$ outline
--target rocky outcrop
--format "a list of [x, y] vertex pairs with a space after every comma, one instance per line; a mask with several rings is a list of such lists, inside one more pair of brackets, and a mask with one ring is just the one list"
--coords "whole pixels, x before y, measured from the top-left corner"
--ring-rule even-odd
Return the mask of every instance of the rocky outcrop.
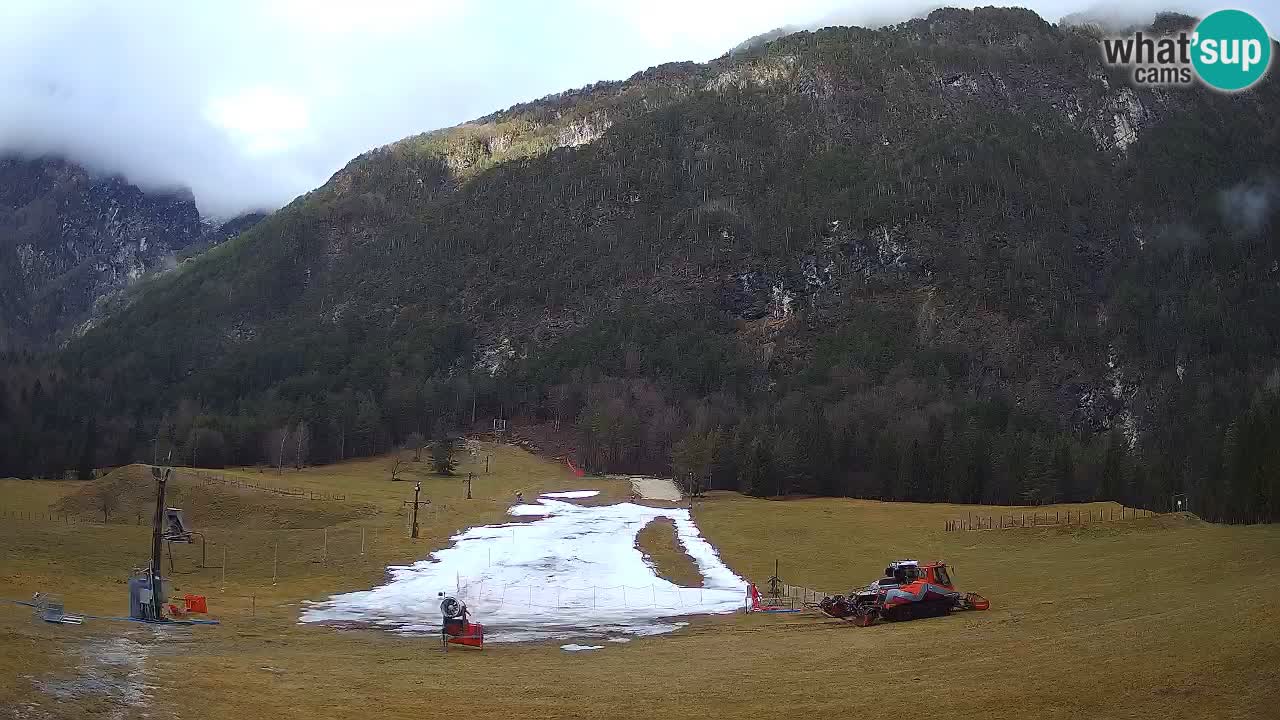
[[0, 157], [0, 311], [0, 351], [40, 348], [59, 343], [94, 314], [97, 304], [149, 274], [173, 269], [184, 250], [201, 248], [229, 238], [257, 222], [262, 215], [247, 215], [224, 224], [203, 222], [192, 195], [183, 189], [147, 193], [120, 176], [96, 176], [75, 163], [54, 157], [27, 158], [12, 155]]

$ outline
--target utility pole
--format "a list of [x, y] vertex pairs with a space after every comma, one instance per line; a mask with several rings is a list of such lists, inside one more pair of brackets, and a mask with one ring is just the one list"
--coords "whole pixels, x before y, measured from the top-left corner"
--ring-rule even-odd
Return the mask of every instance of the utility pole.
[[149, 583], [151, 594], [150, 602], [151, 606], [151, 620], [158, 620], [162, 618], [163, 594], [160, 561], [162, 542], [166, 487], [167, 481], [171, 473], [171, 468], [162, 469], [153, 466], [152, 473], [157, 482], [156, 504], [154, 512]]
[[412, 520], [411, 537], [415, 539], [419, 538], [418, 509], [420, 504], [431, 504], [429, 499], [420, 501], [419, 496], [421, 485], [420, 481], [415, 483], [414, 492], [414, 501], [404, 501], [404, 505], [412, 505]]

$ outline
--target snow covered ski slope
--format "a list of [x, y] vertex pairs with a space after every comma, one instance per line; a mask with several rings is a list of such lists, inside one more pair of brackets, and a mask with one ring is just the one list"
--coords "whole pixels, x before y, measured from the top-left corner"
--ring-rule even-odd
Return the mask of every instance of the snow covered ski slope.
[[[628, 503], [588, 507], [543, 496], [535, 504], [515, 506], [512, 514], [539, 518], [533, 521], [474, 527], [452, 537], [453, 544], [410, 566], [389, 568], [390, 582], [370, 590], [340, 594], [308, 606], [301, 615], [302, 622], [364, 623], [406, 633], [434, 633], [439, 631], [438, 591], [457, 595], [468, 604], [473, 619], [486, 625], [486, 640], [504, 642], [648, 635], [670, 632], [679, 626], [670, 619], [682, 615], [731, 612], [743, 606], [746, 583], [722, 563], [715, 549], [700, 534], [687, 509], [655, 508]], [[681, 588], [659, 577], [636, 547], [636, 533], [656, 518], [672, 519], [679, 539], [700, 570], [704, 588]]]

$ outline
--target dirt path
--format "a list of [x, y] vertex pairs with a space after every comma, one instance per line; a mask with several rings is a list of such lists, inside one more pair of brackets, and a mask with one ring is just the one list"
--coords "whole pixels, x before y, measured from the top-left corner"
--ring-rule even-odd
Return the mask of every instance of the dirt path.
[[681, 492], [672, 480], [659, 478], [634, 476], [630, 478], [634, 490], [643, 499], [681, 502]]

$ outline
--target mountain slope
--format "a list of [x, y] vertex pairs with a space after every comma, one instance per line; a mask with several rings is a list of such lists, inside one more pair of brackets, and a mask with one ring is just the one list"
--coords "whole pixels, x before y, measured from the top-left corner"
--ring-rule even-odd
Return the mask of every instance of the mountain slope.
[[[242, 235], [144, 288], [132, 305], [71, 345], [58, 362], [89, 377], [59, 390], [55, 418], [99, 417], [95, 453], [126, 458], [159, 437], [185, 455], [204, 437], [234, 463], [272, 459], [282, 433], [306, 436], [308, 457], [319, 462], [377, 451], [411, 434], [498, 416], [572, 432], [580, 459], [594, 469], [673, 471], [758, 493], [818, 492], [892, 498], [1003, 502], [1107, 497], [1165, 507], [1172, 492], [1188, 492], [1207, 516], [1275, 516], [1275, 450], [1265, 438], [1276, 414], [1276, 231], [1267, 211], [1246, 220], [1239, 207], [1267, 206], [1280, 153], [1275, 82], [1232, 97], [1197, 89], [1135, 90], [1101, 66], [1097, 40], [1087, 29], [1052, 27], [1028, 10], [942, 10], [884, 31], [842, 27], [794, 34], [708, 64], [676, 64], [519, 106], [462, 126], [410, 138], [357, 158], [328, 182]], [[1162, 15], [1163, 30], [1192, 20]]]
[[0, 155], [0, 310], [0, 350], [41, 348], [65, 339], [95, 312], [95, 306], [145, 275], [175, 268], [179, 251], [226, 237], [221, 228], [204, 225], [193, 200], [188, 192], [145, 192], [120, 177], [98, 177], [72, 162], [53, 157], [29, 158]]

